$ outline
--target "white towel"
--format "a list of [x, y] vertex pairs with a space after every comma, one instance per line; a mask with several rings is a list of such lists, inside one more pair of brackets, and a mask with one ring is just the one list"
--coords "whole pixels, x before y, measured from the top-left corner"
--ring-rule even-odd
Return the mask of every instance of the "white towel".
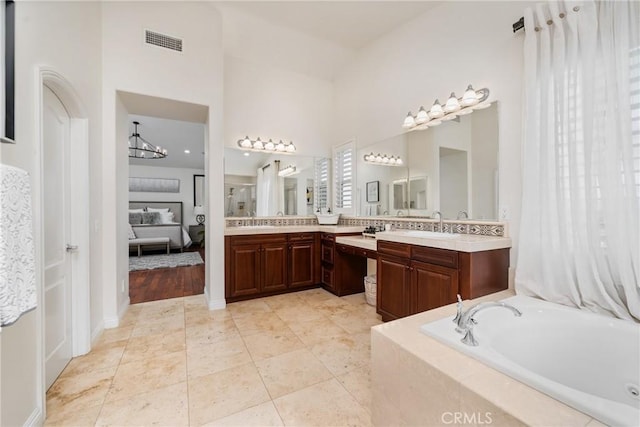
[[0, 312], [0, 326], [5, 326], [13, 323], [24, 313], [36, 307], [37, 301], [35, 273], [35, 257], [29, 176], [27, 172], [21, 169], [5, 165], [0, 165]]

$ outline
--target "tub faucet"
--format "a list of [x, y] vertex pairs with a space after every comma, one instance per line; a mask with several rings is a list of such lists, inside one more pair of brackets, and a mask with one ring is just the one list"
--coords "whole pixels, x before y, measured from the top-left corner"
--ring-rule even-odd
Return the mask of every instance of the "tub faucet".
[[[487, 308], [496, 307], [502, 307], [512, 311], [516, 317], [520, 317], [522, 314], [518, 309], [504, 302], [486, 302], [482, 303], [479, 303], [473, 306], [461, 314], [456, 323], [457, 323], [456, 331], [465, 334], [461, 340], [464, 344], [472, 346], [478, 346], [478, 342], [475, 338], [473, 331], [473, 327], [478, 323], [474, 317], [478, 312]], [[459, 301], [459, 307], [461, 307], [461, 301]]]
[[457, 216], [457, 220], [465, 219], [469, 219], [468, 214], [465, 210], [460, 210], [462, 211], [459, 211]]
[[284, 216], [284, 213], [282, 211], [278, 211], [276, 214], [276, 216]]
[[443, 232], [443, 220], [442, 215], [440, 211], [434, 211], [432, 215], [435, 217], [437, 214], [439, 217], [439, 232]]

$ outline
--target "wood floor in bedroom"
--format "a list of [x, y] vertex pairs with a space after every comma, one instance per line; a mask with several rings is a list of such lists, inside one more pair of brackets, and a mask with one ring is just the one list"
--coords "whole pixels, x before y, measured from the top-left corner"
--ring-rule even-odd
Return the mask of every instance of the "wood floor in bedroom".
[[[200, 265], [180, 267], [135, 271], [129, 273], [129, 292], [131, 304], [188, 296], [202, 294], [204, 293], [205, 275], [205, 264], [198, 264]], [[204, 248], [191, 249], [199, 252], [203, 259], [205, 259]]]

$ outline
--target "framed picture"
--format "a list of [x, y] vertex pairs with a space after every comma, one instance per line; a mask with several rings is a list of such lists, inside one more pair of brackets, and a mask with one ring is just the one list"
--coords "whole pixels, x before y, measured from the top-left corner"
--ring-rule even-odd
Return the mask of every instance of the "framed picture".
[[313, 187], [307, 187], [306, 190], [306, 199], [307, 205], [313, 205]]
[[198, 175], [194, 174], [194, 206], [204, 206], [205, 194], [205, 175]]
[[375, 202], [379, 202], [379, 181], [374, 181], [370, 182], [366, 182], [366, 201], [369, 203]]
[[137, 177], [129, 177], [129, 192], [153, 192], [176, 193], [180, 193], [180, 180], [178, 179], [155, 178]]

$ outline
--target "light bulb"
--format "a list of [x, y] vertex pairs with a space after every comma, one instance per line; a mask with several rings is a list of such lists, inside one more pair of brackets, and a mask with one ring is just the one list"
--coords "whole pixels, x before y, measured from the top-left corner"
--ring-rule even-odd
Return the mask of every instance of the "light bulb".
[[264, 146], [262, 142], [259, 137], [258, 137], [256, 141], [253, 144], [253, 148], [259, 150], [260, 150], [264, 149]]
[[460, 108], [460, 104], [457, 98], [453, 92], [452, 92], [444, 107], [444, 111], [448, 113], [458, 111]]
[[382, 162], [386, 164], [389, 163], [389, 159], [386, 155], [382, 158]]
[[286, 151], [285, 150], [286, 148], [282, 140], [280, 140], [276, 147], [276, 150], [280, 152]]
[[402, 159], [399, 156], [396, 161], [396, 165], [402, 165], [403, 163]]
[[367, 154], [364, 155], [364, 160], [367, 161], [369, 161], [369, 155]]
[[270, 140], [266, 143], [265, 144], [264, 149], [265, 147], [265, 150], [273, 151], [275, 149], [275, 145], [271, 139], [268, 139]]
[[378, 162], [382, 162], [382, 157], [380, 153], [378, 153], [376, 157], [376, 161]]
[[395, 165], [396, 163], [396, 159], [393, 155], [389, 160], [389, 164], [391, 165]]
[[146, 150], [147, 148], [148, 150], [148, 145], [147, 143], [143, 143], [142, 148]]
[[430, 118], [435, 119], [442, 117], [444, 114], [444, 112], [441, 105], [437, 99], [436, 100], [430, 109], [428, 114]]
[[286, 151], [290, 153], [295, 152], [296, 150], [295, 146], [292, 141], [286, 147]]
[[411, 113], [412, 112], [409, 112], [405, 119], [403, 124], [403, 128], [410, 128], [415, 126], [417, 124], [416, 123], [415, 119]]
[[422, 124], [428, 121], [429, 119], [428, 115], [426, 111], [423, 106], [421, 106], [415, 118], [415, 123], [420, 124]]
[[475, 91], [472, 86], [473, 85], [468, 85], [468, 86], [462, 97], [461, 104], [464, 107], [474, 105], [478, 103], [478, 97]]
[[252, 143], [248, 136], [246, 136], [245, 139], [242, 140], [240, 144], [242, 148], [250, 148], [252, 147]]

